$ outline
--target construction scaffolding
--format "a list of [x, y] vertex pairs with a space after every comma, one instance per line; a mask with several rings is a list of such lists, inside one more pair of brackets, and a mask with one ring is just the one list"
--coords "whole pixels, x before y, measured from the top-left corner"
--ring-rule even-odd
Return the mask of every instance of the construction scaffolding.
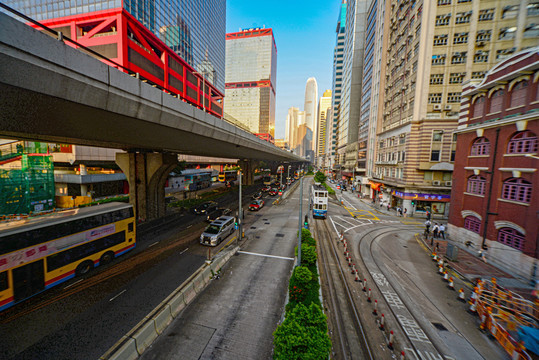
[[1, 156], [0, 165], [0, 215], [4, 216], [28, 214], [54, 209], [55, 190], [53, 159], [49, 154], [24, 153], [25, 151], [42, 151], [41, 147], [39, 143], [29, 143], [32, 145], [24, 148], [18, 143], [14, 148], [15, 151], [3, 151]]
[[537, 298], [533, 301], [525, 299], [519, 295], [504, 288], [498, 285], [494, 278], [490, 280], [483, 280], [479, 281], [470, 301], [471, 308], [476, 310], [480, 320], [480, 328], [490, 333], [502, 346], [513, 359], [520, 359], [527, 360], [531, 358], [527, 350], [539, 356], [539, 303]]

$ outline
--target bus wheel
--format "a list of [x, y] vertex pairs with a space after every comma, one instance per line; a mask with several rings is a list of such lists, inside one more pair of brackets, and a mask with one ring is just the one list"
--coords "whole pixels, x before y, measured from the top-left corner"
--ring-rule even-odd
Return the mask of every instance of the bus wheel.
[[78, 265], [76, 269], [76, 275], [79, 276], [87, 274], [93, 267], [93, 262], [88, 260], [89, 261], [85, 261]]
[[113, 260], [114, 256], [114, 253], [110, 251], [103, 254], [100, 259], [100, 265], [108, 264], [109, 263]]

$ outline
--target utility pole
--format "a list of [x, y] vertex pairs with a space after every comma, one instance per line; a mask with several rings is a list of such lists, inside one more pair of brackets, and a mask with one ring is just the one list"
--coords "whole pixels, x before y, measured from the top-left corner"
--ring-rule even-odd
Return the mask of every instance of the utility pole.
[[296, 266], [301, 266], [301, 245], [302, 225], [302, 204], [303, 184], [303, 175], [300, 180], [300, 187], [299, 206], [298, 227], [298, 257]]
[[240, 169], [239, 174], [239, 208], [238, 212], [239, 220], [238, 218], [239, 232], [239, 240], [242, 240], [243, 236], [243, 220], [242, 201], [242, 173]]

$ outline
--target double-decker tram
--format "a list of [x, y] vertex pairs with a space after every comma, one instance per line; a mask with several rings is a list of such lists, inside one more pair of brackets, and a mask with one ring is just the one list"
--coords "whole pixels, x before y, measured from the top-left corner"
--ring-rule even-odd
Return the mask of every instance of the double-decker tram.
[[236, 181], [237, 179], [237, 170], [229, 170], [227, 171], [223, 171], [219, 173], [219, 177], [218, 178], [219, 182]]
[[328, 202], [328, 191], [323, 186], [314, 184], [311, 189], [311, 203], [312, 205], [313, 217], [327, 218]]
[[69, 210], [17, 220], [0, 223], [0, 311], [78, 275], [84, 275], [94, 267], [108, 262], [134, 248], [136, 243], [135, 219], [132, 205], [123, 203], [110, 203], [97, 206]]

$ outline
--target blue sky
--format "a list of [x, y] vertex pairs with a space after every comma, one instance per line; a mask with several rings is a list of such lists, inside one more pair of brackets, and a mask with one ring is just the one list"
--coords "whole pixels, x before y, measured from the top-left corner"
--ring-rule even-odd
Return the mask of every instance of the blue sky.
[[297, 106], [303, 111], [305, 86], [308, 77], [315, 77], [317, 81], [319, 96], [327, 89], [331, 89], [332, 75], [333, 50], [335, 43], [335, 30], [339, 12], [341, 0], [331, 0], [327, 1], [315, 0], [293, 0], [283, 1], [279, 0], [253, 1], [227, 0], [227, 32], [237, 32], [240, 28], [259, 27], [273, 28], [277, 51], [276, 118], [276, 138], [284, 138], [285, 122], [289, 106]]

